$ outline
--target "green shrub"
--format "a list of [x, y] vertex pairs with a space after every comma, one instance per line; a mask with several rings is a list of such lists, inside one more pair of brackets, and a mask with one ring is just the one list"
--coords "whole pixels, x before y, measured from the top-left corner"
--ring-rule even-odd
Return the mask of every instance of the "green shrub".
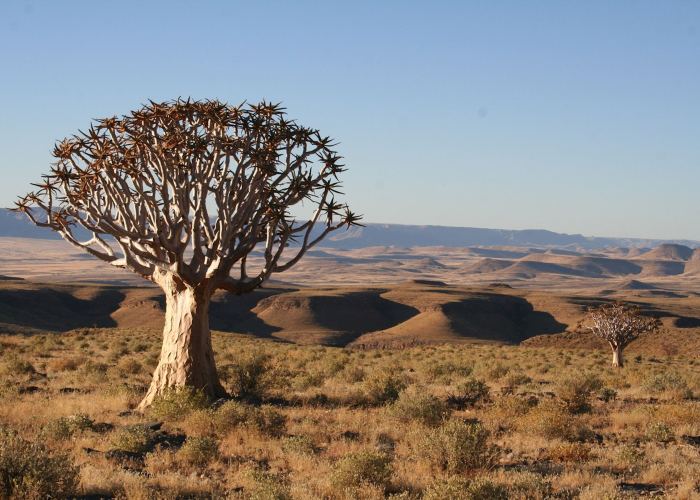
[[336, 375], [342, 380], [349, 383], [355, 383], [360, 382], [364, 380], [366, 376], [365, 370], [361, 367], [357, 366], [353, 364], [348, 364], [344, 369]]
[[602, 381], [596, 376], [589, 374], [579, 376], [566, 378], [558, 384], [557, 394], [562, 401], [565, 409], [570, 413], [574, 414], [583, 413], [590, 411], [590, 399], [593, 392], [599, 390], [602, 386]]
[[675, 437], [673, 430], [666, 424], [662, 422], [655, 422], [648, 426], [645, 434], [647, 438], [652, 441], [663, 442], [668, 442], [672, 441]]
[[98, 383], [107, 380], [107, 375], [108, 365], [104, 363], [95, 362], [91, 360], [88, 360], [80, 366], [79, 370], [79, 374], [83, 377], [92, 382]]
[[240, 399], [251, 401], [260, 401], [266, 394], [272, 384], [270, 357], [268, 355], [258, 352], [253, 352], [243, 356], [236, 362], [228, 366], [225, 371], [227, 381], [228, 381], [233, 395]]
[[363, 382], [365, 397], [370, 404], [382, 404], [398, 400], [399, 395], [406, 387], [406, 381], [401, 377], [384, 370], [382, 371], [373, 373]]
[[116, 373], [120, 375], [133, 375], [141, 373], [143, 370], [143, 366], [140, 362], [133, 358], [130, 357], [126, 358], [121, 358], [118, 362], [116, 366]]
[[75, 466], [68, 455], [49, 452], [43, 445], [27, 441], [12, 431], [0, 429], [0, 498], [30, 498], [34, 499], [55, 498], [66, 498], [76, 492], [79, 482], [79, 468]]
[[473, 480], [457, 476], [454, 476], [443, 480], [439, 480], [429, 486], [423, 497], [424, 500], [508, 500], [509, 496], [505, 487], [483, 478]]
[[479, 422], [467, 422], [459, 420], [451, 420], [438, 427], [420, 435], [417, 445], [417, 452], [420, 457], [426, 459], [436, 468], [450, 474], [457, 474], [489, 467], [493, 462], [496, 456], [496, 449], [488, 444], [489, 433]]
[[543, 500], [553, 498], [553, 493], [551, 483], [542, 476], [532, 472], [518, 472], [509, 476], [507, 484], [504, 484], [507, 490], [508, 500]]
[[317, 449], [310, 437], [302, 435], [288, 436], [283, 444], [283, 449], [285, 452], [303, 455], [312, 455], [316, 453]]
[[687, 381], [678, 373], [670, 371], [652, 375], [644, 381], [644, 385], [647, 390], [655, 394], [666, 393], [678, 399], [690, 399], [693, 395], [691, 390], [688, 385]]
[[457, 386], [456, 391], [448, 396], [448, 403], [456, 407], [461, 408], [474, 405], [481, 401], [487, 400], [489, 395], [489, 388], [484, 381], [473, 379], [468, 379]]
[[452, 362], [436, 362], [438, 363], [433, 363], [427, 368], [426, 373], [429, 378], [433, 380], [438, 379], [444, 379], [451, 376], [456, 376], [467, 377], [474, 371], [470, 365]]
[[591, 432], [583, 426], [576, 417], [572, 415], [565, 409], [553, 402], [544, 402], [530, 411], [518, 420], [517, 425], [521, 432], [530, 433], [549, 439], [559, 439], [571, 441], [576, 441], [585, 440]]
[[607, 402], [614, 401], [617, 397], [617, 391], [611, 388], [605, 387], [600, 390], [598, 397], [601, 401]]
[[42, 434], [53, 439], [68, 439], [77, 433], [85, 430], [89, 430], [93, 428], [94, 422], [87, 415], [81, 414], [77, 414], [71, 416], [61, 417], [48, 423], [42, 430]]
[[145, 425], [132, 425], [119, 428], [113, 432], [110, 439], [112, 446], [119, 450], [137, 453], [144, 453], [150, 450], [154, 440], [155, 432]]
[[641, 465], [644, 461], [646, 457], [644, 450], [636, 446], [628, 444], [624, 446], [619, 450], [618, 454], [618, 458], [620, 462], [629, 468], [636, 468]]
[[498, 380], [502, 378], [510, 372], [510, 367], [507, 366], [499, 362], [497, 362], [487, 367], [485, 371], [486, 376], [488, 380]]
[[15, 354], [7, 356], [0, 366], [0, 375], [7, 377], [11, 377], [21, 375], [30, 375], [36, 372], [35, 369], [31, 363], [21, 358]]
[[449, 410], [444, 402], [438, 398], [426, 392], [425, 388], [421, 388], [413, 386], [400, 394], [398, 399], [393, 404], [390, 411], [395, 416], [405, 421], [416, 420], [426, 425], [433, 426], [439, 425], [449, 414]]
[[286, 417], [273, 408], [265, 406], [260, 408], [235, 401], [227, 401], [216, 410], [213, 415], [212, 420], [215, 430], [219, 433], [224, 434], [234, 428], [241, 426], [245, 426], [253, 428], [264, 434], [275, 437], [283, 435], [286, 427]]
[[332, 473], [331, 482], [337, 489], [357, 488], [365, 484], [379, 486], [384, 488], [388, 487], [393, 471], [391, 458], [387, 455], [370, 451], [361, 451], [356, 453], [352, 453], [345, 456], [337, 462]]
[[514, 388], [523, 385], [528, 384], [533, 381], [530, 377], [522, 373], [511, 373], [506, 376], [504, 382], [504, 386], [510, 388]]
[[255, 470], [249, 474], [254, 484], [250, 492], [250, 496], [246, 497], [252, 500], [292, 500], [289, 482], [286, 478], [278, 474], [275, 474], [268, 471]]
[[208, 400], [205, 394], [201, 391], [195, 390], [191, 388], [178, 388], [168, 390], [154, 399], [149, 409], [149, 413], [154, 417], [158, 419], [174, 421], [180, 420], [186, 416], [192, 411], [208, 407]]
[[218, 443], [214, 438], [207, 436], [199, 437], [193, 436], [187, 438], [187, 440], [177, 453], [179, 459], [189, 464], [199, 467], [205, 466], [210, 462], [218, 457], [219, 453]]

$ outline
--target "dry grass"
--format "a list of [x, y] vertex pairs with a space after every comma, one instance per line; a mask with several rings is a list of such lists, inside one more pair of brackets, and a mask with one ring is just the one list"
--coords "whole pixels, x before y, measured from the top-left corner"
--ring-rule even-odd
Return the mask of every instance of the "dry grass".
[[6, 335], [0, 338], [0, 425], [35, 443], [40, 440], [48, 456], [67, 456], [79, 470], [80, 483], [74, 494], [126, 498], [172, 498], [183, 497], [284, 499], [407, 498], [633, 498], [653, 489], [671, 498], [700, 498], [700, 454], [691, 437], [700, 435], [700, 365], [682, 357], [633, 360], [622, 371], [609, 368], [607, 352], [493, 346], [439, 345], [397, 350], [358, 350], [285, 344], [228, 334], [215, 334], [215, 345], [224, 384], [237, 399], [211, 409], [191, 393], [169, 396], [145, 416], [131, 412], [146, 389], [159, 351], [159, 333], [149, 330], [81, 329], [58, 335]]

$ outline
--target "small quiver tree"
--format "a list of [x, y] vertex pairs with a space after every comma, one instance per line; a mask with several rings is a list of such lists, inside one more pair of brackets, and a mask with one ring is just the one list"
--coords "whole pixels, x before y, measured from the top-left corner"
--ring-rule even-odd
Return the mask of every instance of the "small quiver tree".
[[589, 308], [586, 319], [588, 331], [608, 342], [613, 352], [612, 366], [623, 367], [623, 351], [626, 346], [642, 334], [656, 331], [660, 325], [660, 321], [656, 318], [643, 315], [638, 306], [617, 302]]
[[[211, 295], [219, 288], [238, 294], [253, 291], [274, 273], [288, 270], [331, 231], [358, 223], [359, 218], [335, 198], [339, 188], [338, 175], [345, 170], [330, 138], [287, 119], [281, 106], [270, 104], [232, 106], [216, 101], [178, 101], [149, 104], [127, 116], [98, 120], [90, 129], [57, 143], [53, 152], [56, 162], [35, 191], [18, 200], [16, 210], [24, 212], [34, 224], [56, 231], [71, 244], [116, 267], [128, 269], [162, 287], [166, 298], [165, 324], [160, 359], [140, 409], [149, 406], [155, 396], [170, 388], [189, 387], [201, 390], [212, 399], [225, 396], [214, 361], [208, 316]], [[303, 207], [308, 211], [302, 219], [298, 216]]]

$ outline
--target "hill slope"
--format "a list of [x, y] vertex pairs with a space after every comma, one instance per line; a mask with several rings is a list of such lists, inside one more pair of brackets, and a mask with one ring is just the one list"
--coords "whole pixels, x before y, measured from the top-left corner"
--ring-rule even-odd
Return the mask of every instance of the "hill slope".
[[[396, 347], [444, 342], [516, 344], [525, 341], [528, 345], [570, 347], [594, 347], [599, 344], [575, 331], [587, 308], [601, 299], [496, 286], [484, 287], [456, 287], [437, 282], [418, 280], [396, 285], [377, 287], [334, 287], [265, 289], [243, 296], [217, 293], [209, 309], [212, 329], [298, 343], [361, 347]], [[0, 282], [0, 331], [12, 333], [27, 333], [39, 330], [60, 332], [78, 328], [101, 327], [161, 329], [163, 324], [163, 299], [158, 289], [146, 287], [51, 285], [20, 281]], [[696, 294], [665, 296], [647, 295], [635, 285], [633, 290], [617, 293], [615, 299], [632, 300], [664, 320], [664, 336], [648, 342], [649, 349], [672, 349], [684, 351], [700, 346], [700, 297]]]

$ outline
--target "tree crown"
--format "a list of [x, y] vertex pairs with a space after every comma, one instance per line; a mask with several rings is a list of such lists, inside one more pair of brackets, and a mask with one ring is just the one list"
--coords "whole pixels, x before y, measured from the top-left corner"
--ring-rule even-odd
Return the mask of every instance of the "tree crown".
[[625, 346], [641, 334], [655, 331], [660, 327], [660, 321], [656, 318], [643, 315], [639, 307], [635, 305], [631, 305], [620, 302], [602, 304], [596, 307], [589, 308], [587, 316], [588, 331], [616, 346]]
[[[286, 270], [331, 231], [359, 223], [360, 217], [335, 198], [340, 192], [339, 175], [345, 170], [332, 139], [288, 119], [282, 106], [266, 102], [233, 106], [216, 101], [177, 100], [159, 103], [152, 102], [127, 115], [97, 120], [89, 129], [58, 142], [53, 151], [56, 162], [34, 191], [16, 201], [16, 210], [23, 212], [36, 224], [59, 232], [68, 242], [113, 265], [128, 268], [154, 282], [165, 273], [192, 287], [207, 281], [236, 292], [250, 291], [274, 273]], [[255, 272], [248, 272], [245, 259], [259, 245], [264, 247]], [[309, 218], [299, 222], [291, 212], [302, 205], [313, 209]], [[282, 262], [283, 250], [296, 245], [291, 257]], [[81, 242], [80, 231], [92, 236]], [[230, 276], [236, 266], [236, 279]]]

